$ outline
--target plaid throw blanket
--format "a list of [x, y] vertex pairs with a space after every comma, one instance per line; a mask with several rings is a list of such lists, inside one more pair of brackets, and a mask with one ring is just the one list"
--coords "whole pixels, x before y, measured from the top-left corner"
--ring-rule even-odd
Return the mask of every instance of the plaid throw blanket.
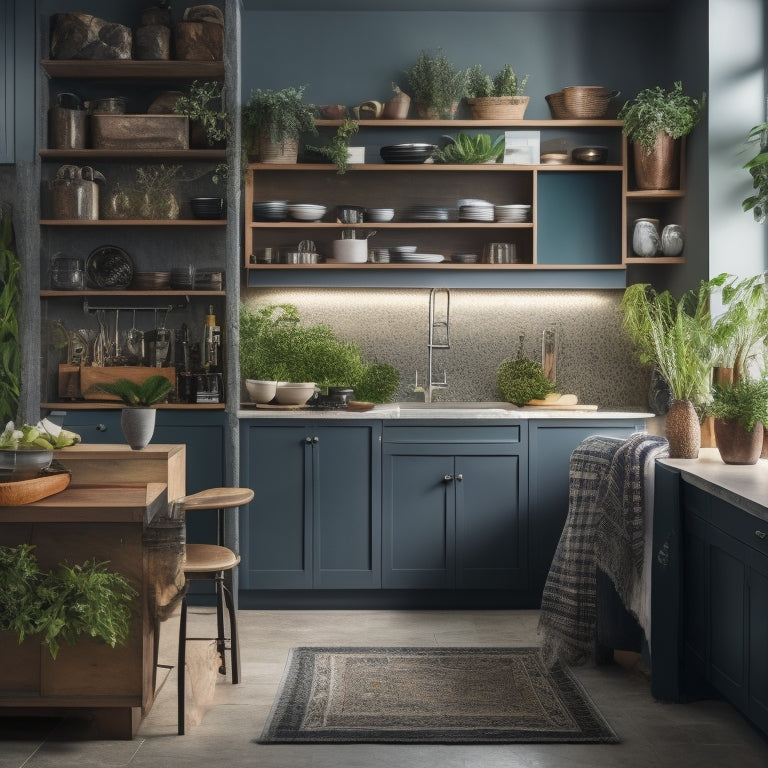
[[[628, 567], [621, 566], [619, 577], [623, 582], [636, 577], [638, 558], [642, 571], [642, 555], [645, 539], [645, 469], [650, 456], [661, 455], [668, 445], [664, 438], [639, 433], [627, 439], [593, 435], [581, 442], [571, 455], [569, 470], [569, 507], [567, 519], [544, 587], [539, 626], [543, 636], [543, 655], [550, 664], [559, 661], [570, 665], [594, 660], [596, 627], [596, 547], [599, 533], [601, 542], [620, 528], [622, 542], [627, 542], [633, 557]], [[617, 554], [618, 560], [626, 557], [623, 543]], [[616, 573], [606, 570], [613, 580]]]

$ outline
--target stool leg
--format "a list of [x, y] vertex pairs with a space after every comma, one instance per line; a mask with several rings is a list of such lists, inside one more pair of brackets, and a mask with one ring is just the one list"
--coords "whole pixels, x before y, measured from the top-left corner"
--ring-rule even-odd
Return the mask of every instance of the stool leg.
[[[236, 684], [240, 682], [240, 659], [239, 638], [237, 626], [237, 619], [230, 579], [223, 586], [223, 590], [229, 616], [230, 632], [230, 652], [231, 664], [232, 684]], [[231, 577], [231, 570], [229, 573]]]
[[185, 735], [185, 696], [186, 636], [187, 614], [187, 602], [186, 595], [182, 598], [181, 605], [179, 639], [177, 671], [178, 687], [177, 686], [178, 708], [178, 735]]
[[226, 640], [224, 624], [224, 579], [223, 572], [218, 572], [215, 579], [216, 595], [217, 631], [217, 650], [220, 656], [219, 674], [226, 675]]

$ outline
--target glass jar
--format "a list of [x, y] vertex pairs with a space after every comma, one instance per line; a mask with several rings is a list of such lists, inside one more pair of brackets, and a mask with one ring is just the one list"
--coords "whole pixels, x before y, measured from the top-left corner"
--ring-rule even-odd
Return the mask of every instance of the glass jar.
[[51, 259], [49, 271], [50, 276], [51, 288], [59, 290], [82, 290], [84, 287], [84, 264], [83, 259], [73, 258], [61, 253], [57, 253]]

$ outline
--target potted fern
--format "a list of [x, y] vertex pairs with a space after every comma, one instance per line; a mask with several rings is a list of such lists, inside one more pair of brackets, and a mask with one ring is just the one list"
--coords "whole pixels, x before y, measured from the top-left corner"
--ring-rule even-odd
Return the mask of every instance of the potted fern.
[[140, 450], [150, 442], [154, 432], [156, 411], [152, 406], [164, 399], [173, 388], [173, 384], [164, 376], [157, 374], [150, 377], [140, 383], [123, 378], [112, 382], [101, 383], [95, 386], [101, 392], [117, 396], [124, 404], [121, 415], [121, 425], [126, 441], [133, 450]]
[[406, 73], [415, 107], [420, 117], [427, 119], [451, 119], [455, 116], [460, 100], [466, 95], [467, 83], [467, 72], [456, 68], [441, 49], [434, 52], [421, 51], [415, 63]]
[[523, 119], [530, 97], [523, 95], [529, 75], [518, 78], [511, 66], [507, 63], [493, 78], [484, 72], [481, 64], [475, 64], [467, 72], [467, 102], [471, 109], [473, 117], [477, 119], [499, 119], [508, 120]]
[[179, 96], [173, 107], [173, 113], [189, 117], [190, 127], [190, 146], [194, 148], [216, 148], [225, 146], [227, 140], [230, 134], [230, 128], [227, 118], [227, 113], [223, 106], [223, 85], [217, 81], [202, 82], [195, 80], [191, 85], [187, 94]]
[[623, 133], [632, 144], [633, 152], [635, 185], [639, 189], [677, 189], [680, 185], [681, 138], [690, 134], [702, 117], [707, 95], [702, 93], [701, 99], [692, 98], [683, 92], [681, 81], [675, 81], [671, 91], [658, 86], [642, 90], [624, 104], [618, 114], [618, 118], [624, 120]]
[[714, 430], [717, 447], [725, 464], [755, 464], [761, 454], [764, 435], [764, 425], [768, 423], [768, 379], [741, 377], [738, 381], [712, 385], [712, 400], [707, 409], [708, 413], [714, 417]]
[[303, 85], [297, 88], [289, 87], [278, 90], [260, 89], [254, 90], [242, 109], [243, 145], [249, 155], [257, 155], [261, 163], [297, 163], [300, 137], [305, 133], [316, 134], [315, 117], [315, 107], [303, 100], [304, 92], [307, 87]]

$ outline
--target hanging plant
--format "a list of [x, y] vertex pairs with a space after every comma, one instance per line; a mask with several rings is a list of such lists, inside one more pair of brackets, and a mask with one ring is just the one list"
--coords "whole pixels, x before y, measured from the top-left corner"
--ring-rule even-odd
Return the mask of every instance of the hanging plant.
[[758, 149], [756, 155], [742, 167], [750, 172], [753, 182], [755, 193], [744, 200], [742, 206], [744, 212], [752, 211], [756, 223], [764, 223], [768, 217], [768, 122], [764, 122], [752, 128], [747, 137], [746, 142], [750, 145], [757, 145]]

